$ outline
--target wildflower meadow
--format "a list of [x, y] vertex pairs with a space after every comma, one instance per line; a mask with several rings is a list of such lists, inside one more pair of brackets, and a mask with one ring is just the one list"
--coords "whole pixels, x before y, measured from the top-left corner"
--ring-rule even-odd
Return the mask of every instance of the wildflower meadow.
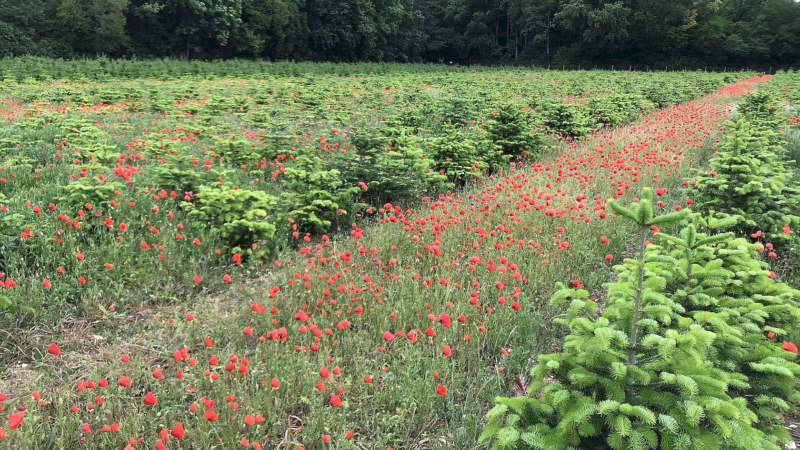
[[196, 65], [192, 72], [138, 69], [135, 61], [117, 63], [114, 74], [85, 61], [61, 62], [46, 70], [19, 62], [0, 87], [0, 448], [27, 449], [610, 449], [781, 449], [793, 441], [788, 427], [800, 403], [797, 346], [800, 342], [800, 176], [800, 77], [797, 73], [577, 71], [537, 71], [509, 68], [355, 64], [336, 74], [336, 65], [231, 63]]

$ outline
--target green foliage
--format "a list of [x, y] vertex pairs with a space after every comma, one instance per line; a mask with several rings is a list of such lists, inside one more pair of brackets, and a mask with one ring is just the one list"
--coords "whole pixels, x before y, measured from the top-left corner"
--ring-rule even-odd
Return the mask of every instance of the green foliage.
[[[668, 280], [667, 289], [673, 299], [686, 309], [686, 314], [716, 334], [713, 353], [708, 356], [715, 365], [735, 374], [735, 381], [729, 382], [732, 392], [748, 401], [748, 406], [758, 417], [757, 428], [763, 431], [771, 443], [786, 443], [789, 438], [780, 415], [795, 411], [799, 405], [800, 367], [791, 353], [782, 350], [779, 342], [795, 335], [800, 325], [799, 291], [774, 280], [768, 265], [759, 258], [760, 244], [749, 243], [745, 238], [734, 238], [733, 233], [714, 234], [734, 225], [734, 219], [714, 220], [702, 220], [698, 217], [676, 236], [658, 235], [666, 245], [654, 249], [652, 259], [663, 277]], [[708, 230], [708, 234], [700, 232], [699, 227]]]
[[364, 201], [379, 204], [420, 196], [426, 191], [443, 188], [446, 184], [446, 176], [431, 168], [435, 163], [434, 158], [426, 158], [422, 146], [424, 141], [414, 136], [399, 135], [390, 137], [382, 133], [382, 129], [370, 128], [363, 123], [352, 138], [351, 144], [356, 150], [339, 165], [345, 185], [356, 186], [362, 182], [369, 188], [361, 193], [361, 197]]
[[57, 18], [69, 32], [68, 37], [72, 40], [71, 44], [78, 52], [102, 54], [113, 52], [127, 44], [126, 19], [124, 14], [131, 0], [61, 0], [56, 11]]
[[475, 99], [458, 96], [450, 96], [442, 99], [440, 111], [438, 115], [439, 121], [442, 125], [448, 125], [458, 127], [465, 126], [469, 126], [471, 121], [474, 121], [477, 115], [477, 111]]
[[526, 116], [520, 110], [520, 105], [513, 103], [505, 103], [500, 105], [492, 113], [487, 126], [488, 137], [499, 147], [504, 155], [515, 157], [527, 155], [535, 157], [549, 140], [542, 134], [534, 131], [535, 127], [528, 123]]
[[212, 234], [218, 235], [227, 245], [227, 250], [233, 254], [241, 254], [254, 256], [260, 259], [268, 257], [269, 246], [263, 246], [276, 232], [275, 223], [277, 199], [262, 191], [254, 191], [236, 188], [229, 184], [201, 185], [192, 201], [185, 201], [180, 204], [198, 226], [209, 227]]
[[196, 192], [196, 190], [204, 178], [203, 173], [194, 170], [199, 162], [196, 157], [184, 154], [177, 153], [165, 155], [160, 161], [158, 165], [154, 165], [150, 170], [153, 175], [156, 185], [163, 189], [179, 189], [183, 192]]
[[589, 97], [587, 101], [587, 107], [592, 115], [595, 123], [595, 128], [599, 128], [624, 124], [630, 122], [638, 113], [651, 109], [655, 105], [642, 94], [615, 93], [608, 95], [594, 95]]
[[444, 130], [442, 135], [429, 139], [426, 143], [427, 151], [435, 162], [434, 168], [442, 174], [447, 176], [448, 180], [463, 186], [468, 180], [479, 176], [482, 172], [499, 167], [504, 167], [510, 159], [510, 155], [504, 155], [499, 146], [491, 140], [484, 134], [473, 134], [466, 131], [454, 129]]
[[297, 223], [300, 231], [326, 232], [331, 229], [339, 215], [349, 213], [348, 209], [353, 208], [359, 209], [365, 206], [354, 201], [360, 190], [359, 186], [345, 186], [341, 178], [341, 172], [336, 169], [325, 169], [321, 158], [307, 151], [296, 156], [294, 166], [286, 169], [282, 176], [281, 183], [284, 190], [281, 202], [285, 217]]
[[749, 120], [755, 123], [760, 127], [777, 130], [784, 121], [782, 104], [767, 90], [759, 90], [748, 94], [738, 103], [738, 112], [747, 116]]
[[542, 112], [545, 116], [543, 123], [548, 129], [561, 133], [576, 137], [584, 135], [590, 132], [592, 128], [590, 119], [581, 105], [574, 103], [565, 103], [560, 99], [555, 100], [551, 100], [543, 106]]
[[114, 57], [177, 57], [204, 60], [235, 57], [273, 60], [353, 62], [357, 61], [438, 62], [466, 64], [534, 64], [556, 68], [585, 68], [599, 63], [605, 67], [674, 70], [715, 68], [789, 66], [800, 57], [799, 6], [792, 0], [756, 0], [745, 2], [590, 2], [582, 0], [511, 0], [500, 2], [417, 0], [352, 0], [330, 1], [264, 0], [7, 0], [0, 2], [0, 56], [31, 54], [64, 57], [108, 55]]
[[[699, 232], [694, 222], [684, 227], [678, 236], [656, 233], [665, 245], [645, 244], [646, 234], [653, 225], [664, 226], [682, 221], [689, 213], [685, 210], [654, 217], [651, 192], [647, 188], [638, 202], [627, 208], [613, 202], [609, 205], [618, 214], [642, 227], [640, 256], [615, 267], [619, 280], [607, 285], [608, 298], [602, 306], [589, 297], [589, 292], [560, 286], [551, 301], [569, 306], [566, 314], [554, 321], [569, 328], [562, 353], [540, 355], [531, 372], [533, 378], [526, 396], [496, 399], [497, 405], [487, 415], [488, 423], [480, 439], [493, 442], [493, 449], [655, 449], [672, 448], [779, 449], [789, 436], [779, 424], [779, 413], [791, 410], [800, 367], [792, 361], [795, 356], [764, 335], [769, 328], [782, 335], [800, 327], [797, 300], [799, 292], [772, 280], [756, 256], [755, 247], [728, 234], [707, 235]], [[735, 220], [710, 220], [702, 224], [712, 231], [732, 225]], [[753, 291], [743, 286], [753, 282]]]
[[61, 187], [62, 194], [58, 199], [59, 202], [64, 204], [69, 208], [76, 211], [83, 209], [90, 210], [97, 207], [106, 208], [119, 192], [124, 189], [124, 185], [119, 182], [108, 182], [94, 181], [88, 178], [82, 178], [73, 181]]
[[778, 157], [783, 151], [779, 146], [775, 128], [770, 127], [771, 119], [766, 123], [746, 116], [726, 124], [726, 134], [710, 163], [710, 172], [697, 175], [690, 190], [690, 197], [697, 202], [700, 211], [720, 217], [734, 215], [742, 217], [736, 228], [740, 233], [755, 234], [760, 230], [768, 241], [780, 246], [800, 245], [796, 234], [786, 233], [782, 230], [786, 224], [795, 229], [800, 226], [800, 185], [792, 179], [792, 172], [787, 163]]

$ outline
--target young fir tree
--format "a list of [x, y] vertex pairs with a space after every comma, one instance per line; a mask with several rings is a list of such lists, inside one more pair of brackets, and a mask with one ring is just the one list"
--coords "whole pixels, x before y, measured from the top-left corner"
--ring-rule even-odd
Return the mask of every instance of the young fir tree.
[[710, 172], [696, 177], [688, 193], [704, 216], [710, 215], [714, 217], [741, 216], [742, 220], [737, 223], [736, 232], [750, 234], [760, 231], [774, 244], [783, 246], [800, 245], [797, 234], [784, 232], [785, 225], [796, 230], [800, 224], [800, 184], [792, 180], [792, 172], [787, 163], [779, 159], [780, 148], [775, 137], [775, 131], [753, 123], [749, 118], [743, 117], [726, 124], [726, 135], [710, 163]]
[[496, 108], [489, 119], [487, 127], [488, 136], [495, 144], [499, 146], [503, 154], [515, 157], [524, 155], [526, 151], [531, 155], [536, 156], [546, 144], [546, 136], [542, 133], [535, 133], [530, 130], [528, 123], [518, 104], [512, 103], [505, 103]]
[[298, 225], [301, 232], [316, 232], [320, 233], [328, 231], [333, 227], [338, 216], [346, 214], [348, 209], [361, 209], [367, 205], [355, 202], [360, 190], [358, 186], [344, 186], [340, 171], [336, 169], [325, 169], [322, 159], [310, 150], [301, 150], [295, 157], [294, 165], [285, 169], [281, 183], [284, 190], [281, 203], [287, 217], [293, 219]]
[[[784, 122], [783, 111], [780, 101], [767, 91], [756, 91], [746, 95], [737, 105], [737, 112], [748, 117], [752, 121], [768, 129], [777, 130], [782, 127]], [[779, 135], [775, 134], [776, 142]]]
[[570, 136], [574, 138], [589, 134], [593, 129], [588, 112], [585, 106], [575, 103], [564, 103], [562, 99], [554, 100], [550, 99], [541, 106], [542, 112], [545, 116], [543, 123], [547, 129]]
[[697, 224], [713, 232], [733, 226], [738, 218], [704, 221], [697, 215], [681, 232], [679, 237], [656, 233], [666, 247], [654, 250], [649, 260], [654, 263], [653, 270], [668, 281], [666, 289], [668, 294], [686, 310], [686, 315], [717, 335], [708, 359], [717, 366], [731, 373], [730, 394], [745, 398], [749, 408], [759, 416], [755, 427], [762, 431], [769, 442], [787, 445], [791, 438], [783, 425], [781, 414], [796, 410], [800, 400], [800, 365], [793, 362], [795, 354], [781, 346], [779, 339], [800, 331], [800, 292], [783, 283], [776, 282], [767, 265], [757, 256], [762, 244], [753, 244], [742, 238], [735, 238], [732, 232], [710, 235], [698, 232]]
[[[638, 259], [629, 259], [616, 268], [620, 279], [607, 285], [609, 297], [602, 311], [584, 290], [560, 288], [552, 298], [557, 302], [569, 301], [569, 311], [556, 322], [568, 326], [570, 331], [561, 353], [540, 356], [531, 373], [533, 378], [526, 397], [496, 398], [497, 406], [487, 414], [489, 421], [481, 437], [483, 441], [491, 440], [495, 449], [540, 449], [544, 450], [635, 449], [779, 449], [752, 425], [758, 417], [747, 406], [746, 399], [731, 397], [731, 384], [741, 384], [741, 377], [715, 365], [712, 357], [717, 335], [686, 314], [685, 307], [668, 295], [668, 279], [658, 273], [664, 273], [660, 260], [664, 249], [646, 241], [652, 227], [679, 222], [690, 213], [686, 210], [653, 217], [652, 192], [646, 188], [641, 199], [629, 209], [610, 203], [615, 213], [640, 225]], [[724, 323], [725, 315], [709, 311], [701, 317], [704, 322]]]
[[432, 158], [425, 159], [423, 150], [413, 138], [402, 136], [388, 136], [380, 129], [368, 127], [365, 122], [354, 135], [350, 144], [356, 149], [342, 154], [343, 162], [340, 167], [345, 185], [356, 186], [363, 182], [369, 189], [361, 193], [361, 198], [370, 203], [381, 204], [401, 198], [412, 198], [433, 187], [441, 188], [446, 185], [446, 176], [432, 169], [435, 162]]

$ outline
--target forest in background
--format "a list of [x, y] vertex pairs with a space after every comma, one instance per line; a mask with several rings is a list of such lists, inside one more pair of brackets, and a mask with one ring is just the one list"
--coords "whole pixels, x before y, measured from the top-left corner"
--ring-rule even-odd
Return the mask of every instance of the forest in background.
[[626, 66], [632, 63], [637, 69], [696, 68], [762, 68], [793, 67], [800, 59], [800, 3], [789, 0], [310, 0], [0, 0], [0, 57], [28, 55], [68, 58], [90, 57], [131, 58], [177, 57], [195, 59], [261, 58], [271, 60], [355, 62], [424, 62], [464, 64], [531, 64], [561, 68]]

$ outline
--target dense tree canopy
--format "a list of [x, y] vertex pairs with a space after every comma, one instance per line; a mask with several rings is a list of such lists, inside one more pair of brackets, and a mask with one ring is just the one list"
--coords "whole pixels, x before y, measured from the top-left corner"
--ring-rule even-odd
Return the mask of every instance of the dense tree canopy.
[[420, 61], [466, 63], [531, 63], [569, 67], [598, 64], [675, 65], [721, 67], [790, 66], [800, 61], [800, 3], [790, 0], [313, 0], [0, 0], [0, 56], [29, 54], [62, 57], [98, 56], [147, 58], [173, 56], [203, 59], [232, 57], [329, 61]]

